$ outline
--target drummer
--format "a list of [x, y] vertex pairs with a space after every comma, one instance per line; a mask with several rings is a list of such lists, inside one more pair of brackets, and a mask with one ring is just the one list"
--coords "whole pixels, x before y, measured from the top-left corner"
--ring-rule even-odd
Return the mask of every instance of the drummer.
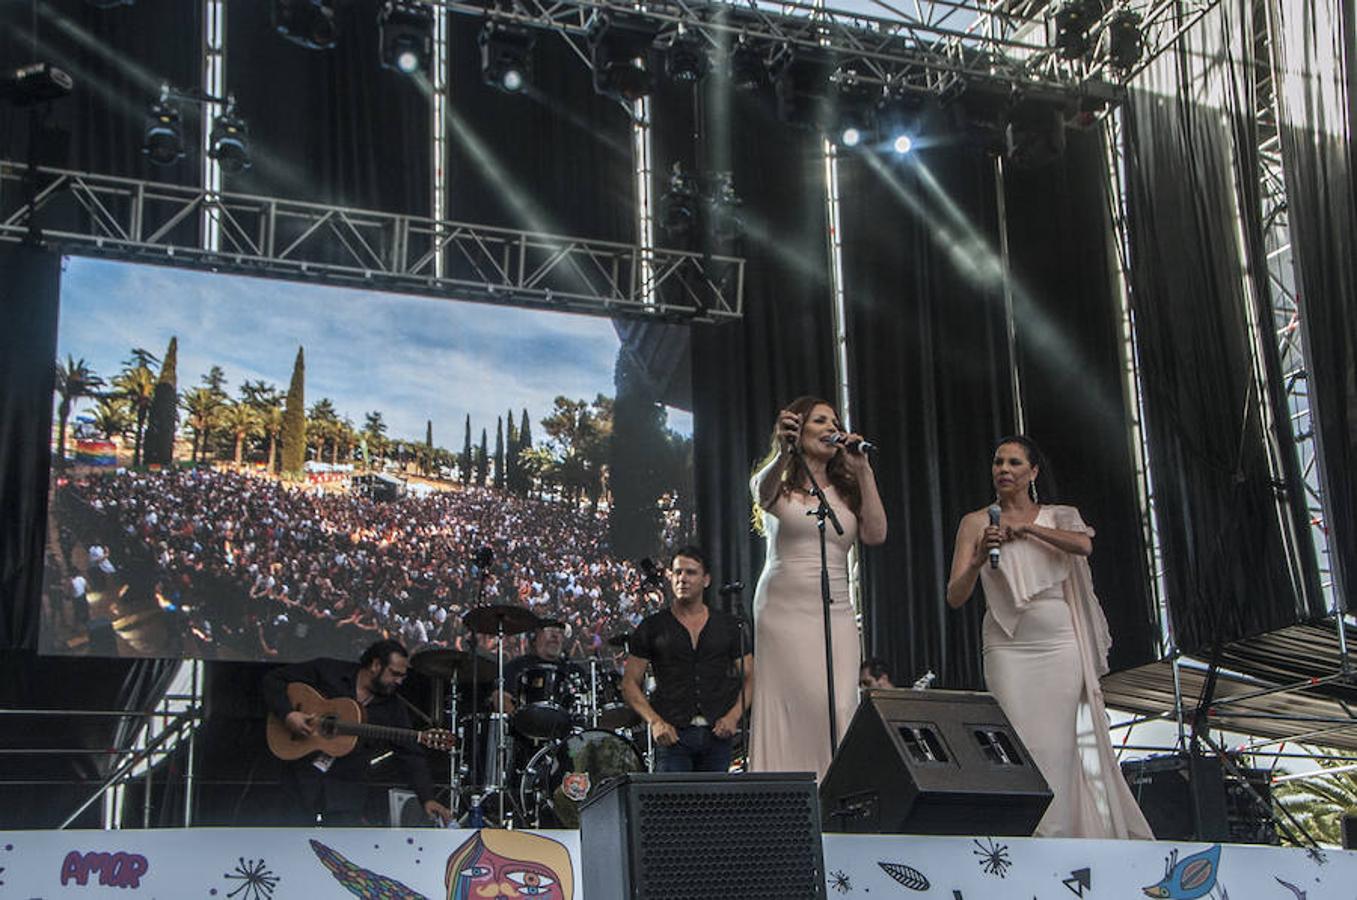
[[523, 673], [535, 667], [546, 665], [564, 665], [583, 676], [583, 671], [565, 658], [563, 654], [565, 643], [565, 624], [559, 620], [541, 619], [531, 636], [531, 652], [516, 658], [504, 666], [504, 692], [492, 692], [488, 706], [494, 711], [501, 711], [513, 715], [517, 705], [514, 695]]

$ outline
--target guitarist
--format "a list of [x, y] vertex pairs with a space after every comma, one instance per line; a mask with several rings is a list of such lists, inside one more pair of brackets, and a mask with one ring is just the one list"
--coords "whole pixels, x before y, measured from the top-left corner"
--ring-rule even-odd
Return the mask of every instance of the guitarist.
[[[283, 787], [289, 807], [285, 818], [298, 825], [350, 826], [364, 825], [364, 810], [367, 793], [366, 780], [372, 758], [390, 748], [428, 815], [445, 824], [453, 817], [449, 809], [434, 799], [435, 790], [422, 747], [360, 740], [353, 751], [337, 759], [318, 752], [284, 765]], [[364, 707], [364, 718], [368, 724], [411, 729], [410, 717], [396, 692], [407, 675], [409, 660], [405, 647], [395, 640], [379, 640], [368, 647], [357, 663], [322, 658], [275, 669], [264, 676], [262, 689], [268, 709], [299, 737], [314, 734], [315, 725], [306, 714], [290, 708], [286, 692], [289, 682], [303, 682], [328, 698], [351, 697]]]

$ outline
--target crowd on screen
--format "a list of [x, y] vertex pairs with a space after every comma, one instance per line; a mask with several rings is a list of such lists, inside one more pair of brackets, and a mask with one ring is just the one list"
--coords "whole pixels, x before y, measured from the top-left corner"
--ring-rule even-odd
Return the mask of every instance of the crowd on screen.
[[[182, 620], [174, 630], [194, 645], [166, 650], [208, 657], [256, 657], [353, 656], [374, 639], [389, 635], [411, 646], [469, 646], [461, 616], [476, 602], [519, 604], [567, 624], [572, 656], [605, 651], [608, 636], [630, 630], [661, 601], [645, 591], [635, 561], [614, 559], [607, 549], [605, 517], [555, 502], [523, 498], [487, 488], [464, 488], [381, 502], [346, 492], [294, 486], [246, 473], [200, 468], [146, 473], [126, 472], [72, 481], [58, 493], [58, 516], [64, 532], [108, 548], [131, 584], [142, 583], [168, 615]], [[474, 560], [484, 546], [493, 549], [493, 561], [482, 570]]]

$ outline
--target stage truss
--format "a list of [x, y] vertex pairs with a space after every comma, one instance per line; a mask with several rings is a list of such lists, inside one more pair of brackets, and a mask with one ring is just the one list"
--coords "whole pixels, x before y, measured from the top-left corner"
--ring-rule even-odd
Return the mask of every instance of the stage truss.
[[[1062, 4], [1039, 0], [910, 0], [906, 3], [872, 0], [878, 16], [817, 3], [744, 0], [724, 4], [670, 0], [633, 4], [611, 0], [434, 0], [434, 4], [453, 12], [554, 31], [566, 37], [587, 66], [590, 62], [584, 39], [597, 19], [611, 15], [647, 19], [658, 29], [657, 44], [666, 47], [680, 33], [699, 35], [711, 49], [725, 49], [741, 41], [771, 55], [784, 48], [825, 52], [860, 82], [881, 84], [896, 92], [927, 92], [948, 97], [972, 83], [990, 84], [1015, 93], [1041, 89], [1108, 100], [1118, 98], [1121, 88], [1216, 5], [1220, 0], [1138, 0], [1112, 5], [1090, 32], [1097, 49], [1082, 59], [1063, 59], [1052, 43], [1051, 12]], [[1144, 55], [1125, 70], [1114, 65], [1106, 52], [1109, 22], [1123, 10], [1138, 16]]]
[[[713, 323], [741, 318], [744, 262], [740, 257], [711, 255], [244, 194], [42, 167], [31, 184], [27, 166], [0, 160], [0, 240], [17, 241], [36, 239], [71, 252], [360, 288], [568, 311]], [[218, 235], [217, 247], [203, 248], [198, 220], [211, 220]]]

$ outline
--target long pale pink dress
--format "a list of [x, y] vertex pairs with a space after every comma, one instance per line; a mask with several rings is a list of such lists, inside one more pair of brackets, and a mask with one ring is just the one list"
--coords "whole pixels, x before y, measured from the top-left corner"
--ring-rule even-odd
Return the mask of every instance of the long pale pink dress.
[[[1093, 591], [1087, 559], [1058, 549], [1037, 538], [1027, 537], [1003, 545], [999, 567], [980, 572], [988, 608], [983, 623], [983, 647], [986, 683], [1026, 745], [1055, 795], [1035, 834], [1043, 836], [1095, 838], [1154, 838], [1120, 771], [1111, 742], [1099, 680], [1108, 670], [1107, 655], [1111, 640], [1101, 606]], [[1094, 535], [1073, 506], [1046, 506], [1039, 509], [1035, 524]]]
[[[764, 513], [767, 553], [754, 598], [756, 664], [751, 723], [750, 770], [755, 771], [812, 771], [821, 779], [831, 761], [819, 547], [816, 517], [807, 514], [818, 504], [811, 498], [798, 494], [780, 498]], [[824, 489], [845, 531], [841, 537], [826, 523], [827, 557], [831, 588], [831, 622], [838, 740], [842, 737], [857, 706], [860, 641], [849, 593], [847, 557], [857, 535], [857, 518], [831, 485]], [[757, 474], [752, 486], [757, 494]]]

